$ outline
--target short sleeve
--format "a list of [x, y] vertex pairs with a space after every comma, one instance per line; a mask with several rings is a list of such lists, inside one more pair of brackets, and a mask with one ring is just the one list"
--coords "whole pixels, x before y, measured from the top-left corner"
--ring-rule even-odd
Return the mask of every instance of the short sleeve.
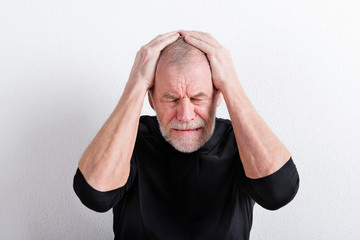
[[106, 191], [102, 192], [95, 189], [89, 185], [81, 172], [79, 168], [77, 170], [73, 180], [73, 187], [76, 194], [84, 205], [93, 210], [99, 212], [105, 212], [109, 210], [113, 207], [122, 199], [129, 188], [131, 187], [135, 177], [136, 177], [136, 164], [131, 160], [131, 165], [129, 177], [127, 182], [124, 186], [110, 191]]
[[275, 210], [280, 208], [284, 206], [290, 202], [295, 196], [298, 190], [299, 186], [299, 176], [295, 165], [291, 157], [279, 170], [272, 174], [268, 176], [262, 178], [256, 179], [252, 179], [245, 177], [243, 182], [246, 193], [252, 197], [256, 203], [267, 209], [271, 210]]

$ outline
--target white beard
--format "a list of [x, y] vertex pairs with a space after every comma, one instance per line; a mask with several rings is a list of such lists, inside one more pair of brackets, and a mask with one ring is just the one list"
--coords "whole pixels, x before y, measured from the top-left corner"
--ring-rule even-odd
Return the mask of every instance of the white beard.
[[[212, 121], [211, 126], [207, 126], [206, 122], [203, 120], [199, 120], [184, 124], [172, 122], [169, 123], [166, 130], [162, 126], [159, 120], [160, 131], [165, 140], [170, 144], [177, 150], [184, 153], [190, 153], [196, 151], [202, 147], [211, 137], [214, 131], [215, 125], [215, 115]], [[171, 132], [171, 128], [180, 129], [192, 129], [199, 128], [202, 127], [204, 132], [199, 136], [190, 136], [174, 137]]]

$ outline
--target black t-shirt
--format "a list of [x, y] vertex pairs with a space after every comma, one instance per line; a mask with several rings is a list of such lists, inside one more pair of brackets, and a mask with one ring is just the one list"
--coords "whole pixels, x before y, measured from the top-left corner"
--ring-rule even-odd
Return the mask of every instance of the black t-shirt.
[[140, 120], [138, 133], [132, 158], [130, 174], [127, 183], [123, 187], [107, 192], [101, 192], [94, 189], [88, 184], [78, 168], [74, 180], [74, 190], [82, 202], [89, 208], [99, 212], [105, 212], [113, 207], [115, 239], [129, 239], [133, 240], [142, 239], [204, 239], [208, 240], [239, 239], [248, 239], [252, 223], [253, 207], [255, 202], [267, 209], [274, 210], [283, 206], [293, 199], [299, 187], [299, 175], [291, 158], [283, 167], [276, 172], [266, 177], [258, 179], [249, 179], [245, 175], [238, 151], [231, 121], [217, 118], [214, 133], [208, 142], [196, 152], [190, 153], [180, 153], [167, 143], [161, 135], [156, 117], [142, 116]]

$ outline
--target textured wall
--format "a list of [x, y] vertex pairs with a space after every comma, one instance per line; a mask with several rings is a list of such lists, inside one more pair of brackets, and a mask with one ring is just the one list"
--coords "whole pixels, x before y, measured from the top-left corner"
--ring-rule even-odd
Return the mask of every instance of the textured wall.
[[[209, 32], [231, 51], [240, 80], [253, 104], [273, 130], [291, 151], [301, 176], [301, 185], [297, 196], [292, 203], [274, 213], [255, 206], [252, 239], [360, 239], [359, 217], [360, 213], [359, 163], [360, 121], [360, 1], [281, 0], [245, 1], [241, 0], [217, 1], [72, 1], [0, 0], [0, 7], [0, 184], [0, 239], [112, 239], [112, 213], [99, 214], [85, 208], [72, 191], [72, 178], [81, 154], [114, 108], [124, 87], [137, 49], [160, 33], [178, 29], [195, 29]], [[218, 116], [229, 117], [224, 103], [219, 109]], [[154, 114], [146, 101], [143, 110], [143, 114]]]

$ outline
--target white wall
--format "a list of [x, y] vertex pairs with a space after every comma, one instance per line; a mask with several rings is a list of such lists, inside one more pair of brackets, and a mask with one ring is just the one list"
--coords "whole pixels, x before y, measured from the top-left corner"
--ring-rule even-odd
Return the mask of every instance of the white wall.
[[[0, 239], [112, 239], [112, 213], [98, 214], [83, 206], [72, 191], [72, 179], [82, 152], [112, 111], [120, 96], [126, 82], [136, 51], [158, 34], [179, 29], [195, 29], [209, 32], [231, 51], [240, 80], [253, 104], [274, 131], [291, 151], [301, 177], [301, 185], [297, 197], [287, 206], [273, 213], [255, 206], [252, 239], [360, 239], [360, 173], [359, 160], [360, 120], [360, 1], [281, 0], [177, 1], [90, 1], [0, 0], [0, 195]], [[217, 116], [228, 117], [226, 106], [222, 105]], [[143, 114], [154, 114], [146, 101]]]

